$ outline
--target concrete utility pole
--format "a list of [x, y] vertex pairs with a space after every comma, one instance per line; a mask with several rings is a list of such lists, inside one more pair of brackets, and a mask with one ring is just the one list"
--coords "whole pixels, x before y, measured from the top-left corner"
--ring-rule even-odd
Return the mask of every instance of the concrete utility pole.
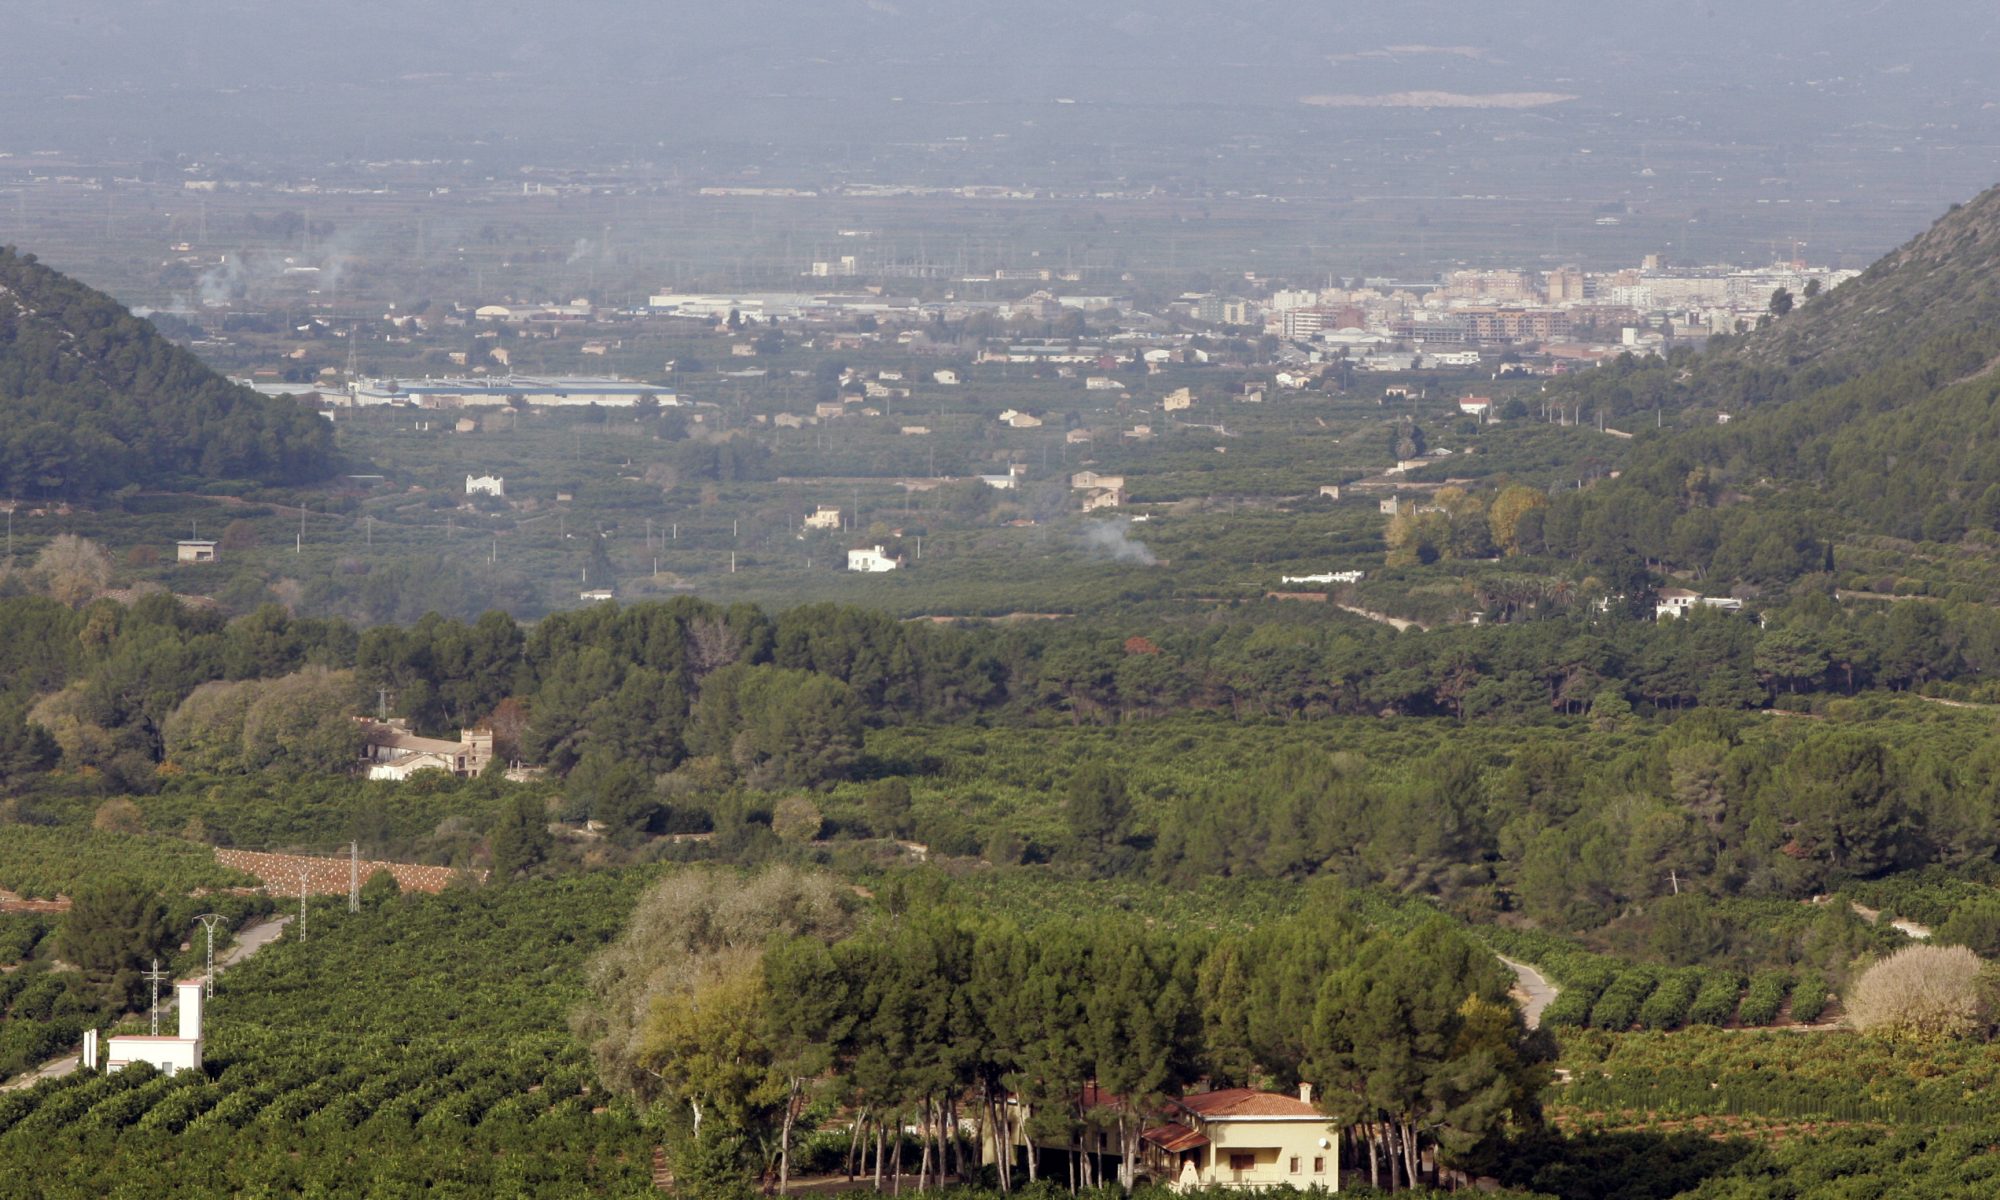
[[158, 1037], [159, 1027], [159, 985], [167, 977], [166, 973], [160, 970], [159, 961], [157, 957], [151, 960], [151, 969], [141, 975], [151, 984], [150, 993], [149, 1034]]
[[214, 956], [214, 935], [216, 925], [224, 919], [219, 914], [205, 913], [195, 918], [205, 928], [207, 941], [206, 952], [206, 969], [204, 983], [204, 996], [212, 999], [214, 992], [215, 969]]
[[300, 907], [298, 924], [300, 941], [304, 942], [306, 935], [307, 894], [307, 880], [305, 872], [301, 868], [299, 883], [299, 891]]
[[358, 869], [358, 842], [350, 841], [350, 874], [349, 907], [350, 913], [355, 913], [359, 911], [359, 897], [360, 883]]

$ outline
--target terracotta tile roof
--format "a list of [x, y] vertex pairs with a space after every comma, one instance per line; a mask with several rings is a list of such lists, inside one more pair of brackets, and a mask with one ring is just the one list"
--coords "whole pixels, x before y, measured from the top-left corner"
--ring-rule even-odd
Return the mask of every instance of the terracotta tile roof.
[[1206, 1119], [1269, 1117], [1311, 1117], [1323, 1115], [1313, 1106], [1291, 1095], [1243, 1088], [1230, 1088], [1183, 1096], [1176, 1103], [1180, 1108]]
[[1145, 1130], [1141, 1135], [1144, 1140], [1169, 1153], [1178, 1153], [1210, 1144], [1211, 1138], [1177, 1123], [1167, 1123]]
[[[1323, 1117], [1318, 1109], [1292, 1095], [1238, 1087], [1191, 1094], [1165, 1101], [1161, 1117], [1177, 1112], [1207, 1120]], [[1124, 1098], [1091, 1082], [1084, 1085], [1078, 1096], [1079, 1107], [1087, 1111], [1101, 1107], [1115, 1108], [1121, 1106]], [[1160, 1128], [1174, 1127], [1170, 1123]]]

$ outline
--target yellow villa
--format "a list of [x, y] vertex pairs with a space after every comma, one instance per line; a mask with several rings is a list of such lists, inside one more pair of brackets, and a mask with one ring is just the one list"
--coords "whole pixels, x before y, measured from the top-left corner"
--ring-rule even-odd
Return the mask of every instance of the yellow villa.
[[[1310, 1085], [1301, 1085], [1298, 1095], [1241, 1088], [1229, 1088], [1186, 1095], [1163, 1102], [1154, 1122], [1142, 1132], [1135, 1178], [1164, 1184], [1182, 1192], [1214, 1187], [1252, 1190], [1288, 1185], [1303, 1189], [1339, 1190], [1339, 1131], [1310, 1101]], [[1034, 1144], [1048, 1176], [1068, 1153], [1088, 1154], [1100, 1178], [1116, 1179], [1121, 1152], [1114, 1128], [1087, 1129], [1079, 1146], [1037, 1136]], [[1027, 1149], [1026, 1119], [1013, 1122], [1013, 1158], [1018, 1165]], [[1114, 1106], [1116, 1101], [1091, 1087], [1083, 1093], [1085, 1109]]]

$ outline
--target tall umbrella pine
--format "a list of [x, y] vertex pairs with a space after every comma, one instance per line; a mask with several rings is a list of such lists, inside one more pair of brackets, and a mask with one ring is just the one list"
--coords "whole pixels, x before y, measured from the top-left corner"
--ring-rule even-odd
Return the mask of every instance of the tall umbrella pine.
[[1377, 933], [1366, 940], [1350, 961], [1326, 978], [1312, 1017], [1307, 1072], [1319, 1086], [1320, 1106], [1337, 1122], [1360, 1126], [1370, 1151], [1371, 1175], [1385, 1161], [1390, 1185], [1419, 1186], [1424, 1144], [1462, 1150], [1522, 1109], [1521, 1043], [1526, 1033], [1506, 1003], [1504, 974], [1489, 954], [1437, 921], [1406, 934]]
[[826, 944], [816, 937], [797, 937], [773, 943], [765, 953], [763, 964], [766, 983], [766, 1041], [779, 1074], [786, 1080], [779, 1141], [779, 1192], [789, 1192], [792, 1133], [801, 1108], [808, 1102], [808, 1089], [825, 1080], [833, 1065], [836, 1048], [850, 1038], [852, 1021], [844, 978]]
[[1185, 1037], [1192, 1000], [1185, 987], [1174, 976], [1166, 945], [1149, 945], [1138, 930], [1107, 923], [1095, 932], [1094, 972], [1086, 1005], [1086, 1044], [1095, 1080], [1115, 1114], [1120, 1150], [1120, 1186], [1133, 1188], [1141, 1135], [1151, 1115], [1192, 1078], [1196, 1053]]

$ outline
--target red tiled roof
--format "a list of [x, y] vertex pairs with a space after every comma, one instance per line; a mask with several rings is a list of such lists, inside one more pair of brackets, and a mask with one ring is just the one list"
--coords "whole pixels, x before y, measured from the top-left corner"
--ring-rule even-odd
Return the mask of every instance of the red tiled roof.
[[1145, 1130], [1142, 1134], [1143, 1139], [1170, 1153], [1178, 1153], [1210, 1144], [1211, 1138], [1177, 1123], [1167, 1123]]
[[[1292, 1095], [1238, 1087], [1186, 1095], [1165, 1101], [1163, 1116], [1176, 1110], [1204, 1119], [1283, 1118], [1322, 1117], [1318, 1109]], [[1087, 1110], [1103, 1107], [1117, 1108], [1123, 1104], [1123, 1097], [1101, 1088], [1094, 1081], [1085, 1084], [1078, 1095], [1078, 1107]]]
[[1175, 1103], [1189, 1112], [1207, 1119], [1262, 1117], [1309, 1117], [1321, 1115], [1315, 1107], [1291, 1095], [1259, 1091], [1247, 1088], [1230, 1088], [1184, 1096]]

